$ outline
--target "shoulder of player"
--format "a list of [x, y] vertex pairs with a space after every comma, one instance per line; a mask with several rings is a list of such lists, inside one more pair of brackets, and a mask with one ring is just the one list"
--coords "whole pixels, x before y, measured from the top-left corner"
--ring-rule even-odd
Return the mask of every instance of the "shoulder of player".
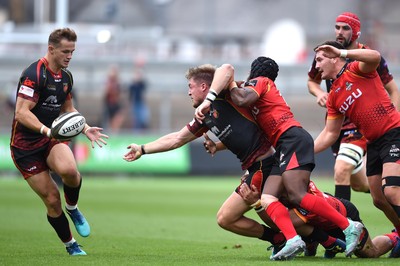
[[42, 69], [40, 66], [42, 64], [40, 60], [39, 60], [32, 63], [27, 67], [24, 69], [21, 75], [20, 80], [21, 84], [29, 87], [33, 88], [39, 84], [39, 80], [42, 75], [41, 73]]

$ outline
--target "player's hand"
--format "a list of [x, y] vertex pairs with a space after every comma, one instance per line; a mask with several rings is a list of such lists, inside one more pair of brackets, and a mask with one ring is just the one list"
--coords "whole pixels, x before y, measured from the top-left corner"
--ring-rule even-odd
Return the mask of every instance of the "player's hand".
[[107, 143], [104, 139], [104, 138], [108, 139], [110, 137], [100, 132], [104, 129], [103, 128], [95, 127], [89, 127], [84, 133], [91, 142], [91, 144], [92, 148], [96, 147], [94, 145], [95, 142], [101, 149], [102, 145], [102, 144], [107, 145]]
[[240, 194], [247, 205], [251, 205], [257, 202], [260, 198], [260, 194], [258, 190], [255, 185], [253, 185], [252, 183], [251, 188], [246, 184], [248, 183], [244, 183], [240, 185]]
[[204, 100], [203, 103], [198, 106], [195, 111], [195, 116], [196, 120], [197, 120], [201, 123], [203, 122], [201, 121], [205, 118], [205, 114], [209, 112], [210, 108], [211, 102], [207, 100]]
[[321, 45], [314, 51], [317, 52], [322, 51], [324, 56], [328, 58], [336, 58], [340, 56], [340, 50], [337, 48], [333, 46], [327, 45]]
[[209, 152], [213, 158], [213, 156], [214, 156], [217, 151], [216, 143], [212, 140], [209, 137], [206, 133], [203, 133], [203, 135], [205, 139], [203, 143], [204, 146], [208, 154]]
[[317, 101], [318, 105], [322, 107], [326, 107], [326, 104], [328, 97], [329, 94], [325, 92], [322, 93], [317, 96]]
[[124, 155], [123, 159], [129, 162], [134, 161], [138, 159], [142, 156], [141, 150], [141, 146], [137, 144], [133, 143], [126, 148], [129, 149], [130, 149], [130, 151]]

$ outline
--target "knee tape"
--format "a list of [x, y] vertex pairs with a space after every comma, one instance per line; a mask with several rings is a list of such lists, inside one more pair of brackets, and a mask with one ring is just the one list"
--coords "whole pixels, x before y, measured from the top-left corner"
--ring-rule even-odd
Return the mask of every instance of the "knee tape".
[[400, 186], [400, 176], [388, 176], [381, 178], [386, 180], [386, 181], [384, 185], [382, 186], [383, 190], [386, 186]]
[[[382, 190], [384, 190], [385, 187], [390, 186], [396, 186], [400, 187], [400, 176], [388, 176], [386, 177], [382, 178], [386, 180], [386, 183], [382, 186]], [[392, 207], [395, 211], [398, 216], [399, 218], [400, 216], [400, 206], [398, 206], [391, 204]]]
[[353, 171], [352, 170], [352, 174], [354, 174], [358, 172], [362, 169], [363, 165], [363, 162], [364, 150], [360, 147], [353, 144], [347, 143], [342, 143], [340, 146], [337, 158], [335, 159], [344, 161], [354, 166], [355, 167]]

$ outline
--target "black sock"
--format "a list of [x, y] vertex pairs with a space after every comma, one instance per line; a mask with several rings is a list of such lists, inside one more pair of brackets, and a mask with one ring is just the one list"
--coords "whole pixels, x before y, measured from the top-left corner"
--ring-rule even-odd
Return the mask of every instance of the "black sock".
[[277, 232], [269, 227], [262, 225], [264, 229], [263, 235], [258, 239], [262, 240], [267, 241], [273, 244], [277, 244], [285, 241], [285, 238], [282, 233], [278, 232]]
[[67, 204], [72, 205], [76, 205], [78, 201], [79, 197], [79, 194], [82, 183], [82, 177], [81, 179], [78, 187], [70, 187], [65, 184], [63, 185], [64, 189], [64, 194]]
[[326, 232], [319, 228], [314, 228], [311, 234], [305, 237], [302, 237], [304, 241], [308, 243], [315, 242], [315, 241], [321, 243], [322, 243], [328, 240], [329, 235]]
[[335, 185], [335, 197], [336, 197], [348, 200], [350, 201], [351, 195], [351, 189], [350, 185]]
[[49, 222], [56, 232], [58, 236], [61, 240], [64, 243], [69, 241], [72, 239], [72, 235], [70, 230], [68, 221], [63, 211], [62, 214], [58, 217], [54, 218], [47, 215], [48, 222]]

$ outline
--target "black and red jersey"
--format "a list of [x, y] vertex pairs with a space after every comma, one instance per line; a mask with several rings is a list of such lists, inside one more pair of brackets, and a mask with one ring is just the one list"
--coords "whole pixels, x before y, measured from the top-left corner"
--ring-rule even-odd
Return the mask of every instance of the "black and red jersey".
[[187, 126], [190, 132], [199, 138], [204, 133], [210, 130], [231, 152], [235, 154], [242, 164], [242, 170], [246, 169], [252, 165], [256, 160], [259, 157], [267, 152], [272, 147], [266, 136], [255, 122], [249, 109], [238, 107], [233, 103], [228, 92], [222, 92], [214, 101], [211, 105], [210, 112], [205, 115], [206, 117], [201, 125], [197, 120], [193, 119]]
[[[48, 63], [45, 58], [41, 58], [26, 68], [22, 73], [19, 79], [16, 98], [17, 96], [36, 103], [35, 107], [31, 111], [43, 124], [50, 128], [52, 123], [60, 114], [61, 108], [67, 99], [71, 99], [71, 92], [73, 84], [73, 77], [69, 70], [63, 69], [58, 73], [53, 73], [48, 67]], [[43, 135], [30, 129], [19, 123], [14, 118], [12, 127], [11, 138], [11, 146], [25, 150], [32, 150], [48, 142], [50, 139]]]

